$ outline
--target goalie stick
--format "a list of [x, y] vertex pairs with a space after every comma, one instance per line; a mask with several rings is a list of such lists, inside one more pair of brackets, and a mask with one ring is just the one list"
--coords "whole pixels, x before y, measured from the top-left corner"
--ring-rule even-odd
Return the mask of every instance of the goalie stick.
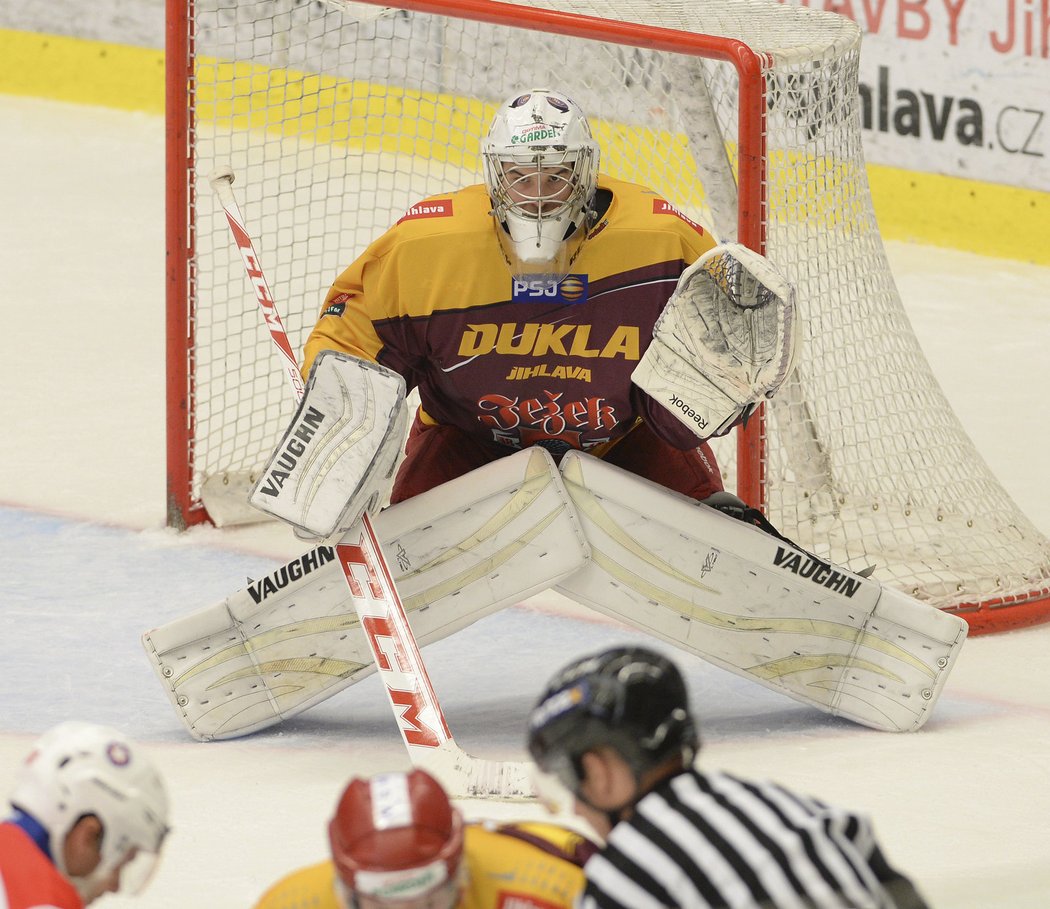
[[[347, 587], [411, 761], [436, 776], [453, 797], [527, 798], [532, 796], [531, 767], [526, 762], [500, 762], [473, 757], [462, 750], [453, 737], [430, 680], [416, 640], [377, 539], [367, 510], [363, 512], [355, 525], [342, 535], [335, 547]], [[303, 396], [304, 384], [284, 326], [232, 190], [235, 174], [229, 166], [216, 169], [208, 179], [223, 208], [233, 237], [297, 404]]]

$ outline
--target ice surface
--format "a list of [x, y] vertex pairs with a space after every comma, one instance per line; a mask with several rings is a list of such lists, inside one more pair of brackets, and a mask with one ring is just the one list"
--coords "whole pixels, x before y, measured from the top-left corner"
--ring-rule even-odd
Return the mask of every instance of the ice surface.
[[[249, 906], [277, 875], [325, 855], [324, 824], [349, 776], [408, 765], [376, 678], [372, 677], [278, 728], [241, 741], [201, 744], [190, 741], [155, 681], [138, 641], [142, 631], [218, 600], [304, 548], [283, 528], [193, 531], [180, 536], [164, 529], [163, 122], [154, 117], [0, 96], [4, 140], [0, 145], [0, 277], [4, 382], [0, 408], [0, 667], [0, 790], [6, 791], [18, 762], [35, 736], [62, 719], [78, 717], [116, 724], [147, 744], [171, 784], [175, 830], [157, 877], [139, 901], [109, 896], [100, 905], [154, 908]], [[935, 907], [1044, 907], [1050, 887], [1050, 671], [1050, 626], [968, 641], [934, 717], [920, 733], [896, 736], [864, 730], [679, 654], [702, 719], [705, 764], [780, 782], [872, 813], [891, 859], [916, 878]], [[945, 391], [994, 472], [1041, 529], [1050, 532], [1050, 490], [1042, 467], [1050, 441], [1045, 396], [1050, 380], [1050, 269], [891, 243], [890, 256], [910, 317]], [[467, 749], [486, 757], [521, 759], [524, 715], [550, 672], [581, 652], [640, 636], [575, 610], [551, 593], [496, 615], [424, 651], [430, 673], [456, 736]], [[539, 810], [516, 805], [467, 803], [469, 815], [521, 815]]]

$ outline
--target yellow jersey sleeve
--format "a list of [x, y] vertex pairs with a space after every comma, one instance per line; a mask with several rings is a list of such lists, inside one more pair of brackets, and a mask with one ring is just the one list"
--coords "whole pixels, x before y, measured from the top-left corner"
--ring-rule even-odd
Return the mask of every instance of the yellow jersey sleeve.
[[582, 864], [596, 848], [583, 837], [567, 828], [544, 823], [496, 824], [469, 824], [465, 837], [465, 873], [462, 894], [456, 909], [571, 909], [584, 884]]
[[319, 863], [299, 869], [279, 880], [266, 891], [255, 905], [253, 909], [340, 909], [334, 888], [335, 870], [331, 860], [326, 860]]

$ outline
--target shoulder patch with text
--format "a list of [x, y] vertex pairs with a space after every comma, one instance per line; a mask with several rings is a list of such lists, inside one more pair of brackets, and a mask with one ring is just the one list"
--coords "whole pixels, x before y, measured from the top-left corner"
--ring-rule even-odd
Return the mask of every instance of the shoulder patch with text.
[[453, 203], [451, 199], [435, 199], [414, 205], [398, 220], [397, 224], [410, 220], [439, 217], [450, 217], [453, 213]]
[[688, 217], [680, 210], [663, 199], [654, 199], [653, 204], [653, 214], [667, 214], [674, 215], [697, 231], [697, 232], [702, 235], [706, 232], [702, 226]]
[[350, 299], [351, 295], [347, 293], [340, 293], [329, 302], [322, 313], [322, 317], [331, 315], [340, 316], [344, 313], [347, 301]]

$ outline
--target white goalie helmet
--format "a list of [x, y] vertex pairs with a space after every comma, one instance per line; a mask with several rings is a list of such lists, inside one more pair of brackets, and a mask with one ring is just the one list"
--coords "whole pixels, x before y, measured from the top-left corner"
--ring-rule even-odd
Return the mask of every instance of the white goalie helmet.
[[[52, 858], [59, 870], [72, 882], [86, 903], [105, 891], [109, 878], [119, 869], [121, 892], [138, 893], [150, 879], [168, 830], [168, 797], [161, 777], [147, 757], [118, 730], [92, 723], [72, 721], [58, 725], [42, 736], [20, 769], [10, 800], [12, 806], [31, 816], [47, 831]], [[99, 864], [88, 876], [75, 877], [66, 870], [63, 849], [67, 835], [78, 821], [88, 815], [96, 816], [102, 827]]]
[[582, 109], [563, 93], [538, 87], [512, 97], [499, 108], [483, 145], [485, 181], [493, 206], [497, 234], [512, 274], [554, 285], [568, 273], [594, 220], [593, 208], [598, 176], [599, 150]]

